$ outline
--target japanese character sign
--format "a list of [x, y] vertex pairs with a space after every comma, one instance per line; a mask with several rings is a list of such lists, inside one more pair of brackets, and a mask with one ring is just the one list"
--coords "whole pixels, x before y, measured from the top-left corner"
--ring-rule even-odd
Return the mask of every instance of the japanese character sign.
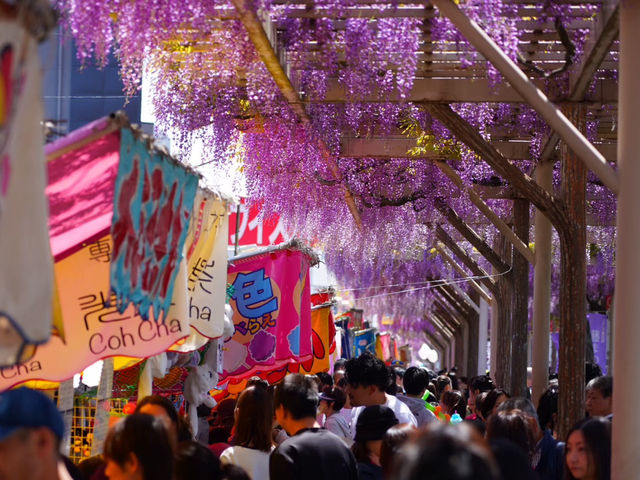
[[308, 257], [298, 250], [275, 248], [253, 256], [229, 260], [228, 281], [233, 287], [233, 294], [230, 303], [234, 311], [233, 319], [236, 333], [224, 345], [224, 368], [223, 377], [244, 378], [258, 371], [279, 368], [293, 362], [301, 362], [311, 358], [311, 313]]

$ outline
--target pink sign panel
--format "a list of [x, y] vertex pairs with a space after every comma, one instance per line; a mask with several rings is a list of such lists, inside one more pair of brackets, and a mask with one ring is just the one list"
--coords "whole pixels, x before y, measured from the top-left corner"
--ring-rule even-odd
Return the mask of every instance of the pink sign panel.
[[278, 368], [290, 362], [306, 361], [312, 354], [311, 333], [311, 306], [309, 276], [309, 258], [299, 250], [278, 249], [251, 256], [230, 260], [228, 271], [228, 283], [234, 286], [230, 304], [234, 310], [233, 319], [236, 333], [224, 344], [224, 366], [223, 377], [244, 378], [260, 371]]

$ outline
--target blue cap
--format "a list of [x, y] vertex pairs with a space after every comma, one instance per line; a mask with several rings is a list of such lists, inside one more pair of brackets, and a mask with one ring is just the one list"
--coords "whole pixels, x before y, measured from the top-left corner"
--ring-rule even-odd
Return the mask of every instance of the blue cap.
[[58, 438], [62, 438], [64, 433], [64, 424], [62, 416], [52, 401], [45, 395], [40, 392], [23, 387], [0, 393], [0, 442], [20, 428], [34, 428], [45, 427], [51, 430]]

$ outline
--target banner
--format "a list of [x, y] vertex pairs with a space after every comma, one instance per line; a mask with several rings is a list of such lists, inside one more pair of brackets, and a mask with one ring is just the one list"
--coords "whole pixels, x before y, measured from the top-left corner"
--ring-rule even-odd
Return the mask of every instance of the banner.
[[608, 338], [607, 329], [608, 319], [607, 315], [599, 313], [587, 313], [587, 319], [590, 326], [595, 362], [602, 368], [603, 375], [607, 375], [607, 348]]
[[260, 206], [255, 204], [248, 205], [243, 198], [239, 206], [240, 216], [237, 221], [237, 210], [234, 208], [230, 213], [228, 245], [235, 246], [236, 242], [236, 227], [237, 225], [238, 246], [254, 245], [261, 246], [277, 245], [289, 240], [290, 236], [285, 229], [282, 220], [279, 216], [274, 215], [266, 219], [262, 218]]
[[186, 242], [189, 246], [187, 255], [189, 268], [188, 273], [189, 321], [192, 328], [208, 339], [221, 337], [224, 323], [224, 309], [226, 297], [227, 267], [227, 245], [228, 217], [226, 213], [226, 206], [222, 200], [211, 198], [202, 198], [200, 202], [196, 202], [204, 218], [196, 217], [197, 221], [192, 238], [193, 242]]
[[391, 337], [390, 333], [384, 332], [377, 335], [376, 342], [376, 353], [378, 357], [385, 362], [392, 357], [391, 352]]
[[364, 330], [360, 330], [355, 332], [353, 345], [354, 349], [353, 357], [357, 357], [366, 351], [368, 351], [374, 355], [376, 355], [376, 351], [375, 346], [376, 342], [375, 331], [374, 329], [368, 329]]
[[256, 255], [231, 259], [228, 270], [228, 283], [232, 285], [233, 292], [230, 304], [233, 309], [234, 335], [224, 343], [224, 368], [223, 377], [247, 377], [260, 370], [276, 369], [288, 363], [307, 360], [311, 354], [311, 323], [309, 269], [310, 261], [306, 254], [298, 250], [284, 249], [273, 249]]
[[43, 115], [41, 81], [42, 73], [36, 40], [23, 28], [21, 20], [0, 18], [0, 291], [0, 366], [9, 365], [29, 357], [35, 345], [43, 343], [49, 338], [52, 327], [53, 266], [47, 225], [46, 172], [42, 123]]
[[[186, 293], [179, 304], [173, 305], [166, 316], [159, 321], [144, 320], [137, 313], [132, 305], [120, 314], [113, 298], [109, 299], [109, 261], [111, 253], [111, 240], [107, 235], [55, 264], [55, 273], [59, 288], [60, 304], [63, 317], [66, 341], [54, 336], [45, 344], [38, 348], [33, 358], [26, 362], [0, 369], [0, 391], [28, 380], [64, 381], [98, 360], [113, 356], [148, 357], [162, 352], [189, 333], [188, 323], [182, 319], [187, 318]], [[176, 284], [186, 291], [186, 265], [178, 276]]]
[[[334, 341], [335, 327], [333, 327], [333, 320], [330, 304], [315, 306], [311, 311], [313, 339], [313, 355], [307, 360], [303, 362], [294, 362], [278, 369], [256, 372], [256, 374], [270, 383], [274, 384], [282, 380], [287, 374], [292, 373], [314, 374], [321, 371], [330, 371], [330, 346]], [[220, 401], [228, 395], [237, 395], [246, 387], [247, 377], [237, 378], [229, 377], [225, 390], [217, 390], [214, 394], [215, 400]]]
[[111, 263], [110, 286], [116, 297], [118, 306], [121, 312], [131, 303], [137, 307], [142, 318], [148, 318], [151, 306], [156, 319], [168, 312], [172, 299], [173, 287], [187, 234], [199, 177], [157, 153], [150, 153], [146, 144], [134, 138], [130, 129], [122, 128], [121, 135], [120, 163], [115, 187], [111, 233], [113, 240], [113, 254]]

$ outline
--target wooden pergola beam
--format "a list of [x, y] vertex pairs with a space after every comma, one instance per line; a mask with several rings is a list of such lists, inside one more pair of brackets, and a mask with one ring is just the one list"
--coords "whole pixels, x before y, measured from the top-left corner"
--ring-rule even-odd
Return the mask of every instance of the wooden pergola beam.
[[[360, 100], [367, 103], [396, 102], [423, 102], [427, 101], [449, 103], [463, 102], [468, 103], [524, 103], [522, 96], [512, 87], [505, 82], [495, 85], [491, 85], [488, 79], [464, 79], [448, 78], [444, 79], [428, 78], [416, 78], [406, 99], [397, 94], [381, 94], [373, 92]], [[590, 102], [597, 104], [617, 104], [617, 82], [613, 80], [602, 80], [597, 82], [593, 93], [590, 97]], [[344, 84], [337, 79], [330, 79], [326, 95], [322, 98], [304, 98], [304, 103], [345, 103], [347, 97]], [[567, 98], [564, 94], [550, 97], [553, 102], [566, 102]], [[533, 84], [540, 88], [544, 88], [544, 80], [532, 80]]]
[[[394, 135], [365, 138], [344, 135], [341, 140], [341, 150], [340, 157], [351, 158], [378, 158], [382, 159], [393, 158], [405, 158], [409, 156], [407, 152], [416, 146], [416, 139], [404, 136]], [[531, 160], [530, 147], [530, 140], [516, 140], [510, 141], [494, 140], [489, 143], [506, 158], [513, 160]], [[617, 158], [616, 143], [600, 143], [593, 146], [609, 161], [615, 162]], [[441, 155], [434, 154], [419, 158], [431, 160], [447, 160]], [[556, 152], [554, 150], [549, 158], [555, 158]], [[495, 134], [499, 136], [500, 131]]]
[[[587, 43], [587, 51], [583, 54], [581, 62], [570, 72], [570, 87], [569, 100], [575, 102], [583, 100], [598, 68], [608, 53], [613, 42], [619, 36], [619, 2], [616, 0], [615, 4], [601, 10], [594, 24], [593, 32]], [[560, 138], [557, 132], [553, 131], [541, 150], [541, 161], [548, 161], [554, 154]], [[612, 156], [601, 152], [608, 161], [615, 161]]]
[[480, 280], [492, 293], [495, 299], [496, 287], [495, 282], [487, 272], [483, 269], [470, 257], [465, 253], [462, 249], [439, 224], [436, 228], [436, 235], [439, 241], [443, 243], [464, 265], [472, 271], [474, 275], [480, 277]]
[[493, 250], [479, 235], [464, 222], [450, 206], [446, 204], [442, 198], [437, 197], [433, 203], [436, 208], [461, 235], [475, 247], [482, 256], [490, 262], [493, 267], [497, 269], [500, 273], [508, 271], [511, 267], [498, 255]]
[[[299, 97], [281, 63], [275, 49], [268, 36], [263, 25], [249, 0], [231, 0], [247, 33], [262, 61], [274, 80], [280, 91], [289, 104], [292, 110], [303, 124], [310, 125], [311, 121]], [[325, 162], [332, 173], [336, 181], [342, 182], [342, 175], [337, 164], [336, 160], [323, 140], [317, 138], [317, 145]], [[345, 200], [358, 228], [362, 227], [360, 213], [356, 205], [354, 197], [348, 187], [342, 183]]]
[[492, 209], [485, 203], [476, 191], [471, 188], [466, 187], [463, 183], [461, 178], [457, 174], [449, 165], [444, 162], [435, 162], [440, 169], [458, 188], [467, 193], [471, 201], [520, 253], [531, 265], [535, 264], [534, 252], [526, 245], [522, 241], [504, 221], [494, 213]]
[[498, 46], [480, 26], [463, 13], [453, 0], [431, 0], [431, 3], [438, 7], [441, 13], [446, 16], [482, 55], [497, 68], [504, 77], [522, 96], [531, 107], [538, 112], [541, 116], [560, 136], [586, 165], [613, 192], [617, 195], [619, 188], [619, 180], [617, 174], [608, 164], [605, 159], [584, 136], [562, 113], [547, 97]]
[[[469, 275], [449, 254], [446, 249], [445, 245], [440, 243], [435, 246], [440, 255], [460, 274], [464, 277], [468, 277]], [[491, 295], [473, 279], [468, 279], [467, 281], [476, 292], [490, 305], [492, 301]]]

